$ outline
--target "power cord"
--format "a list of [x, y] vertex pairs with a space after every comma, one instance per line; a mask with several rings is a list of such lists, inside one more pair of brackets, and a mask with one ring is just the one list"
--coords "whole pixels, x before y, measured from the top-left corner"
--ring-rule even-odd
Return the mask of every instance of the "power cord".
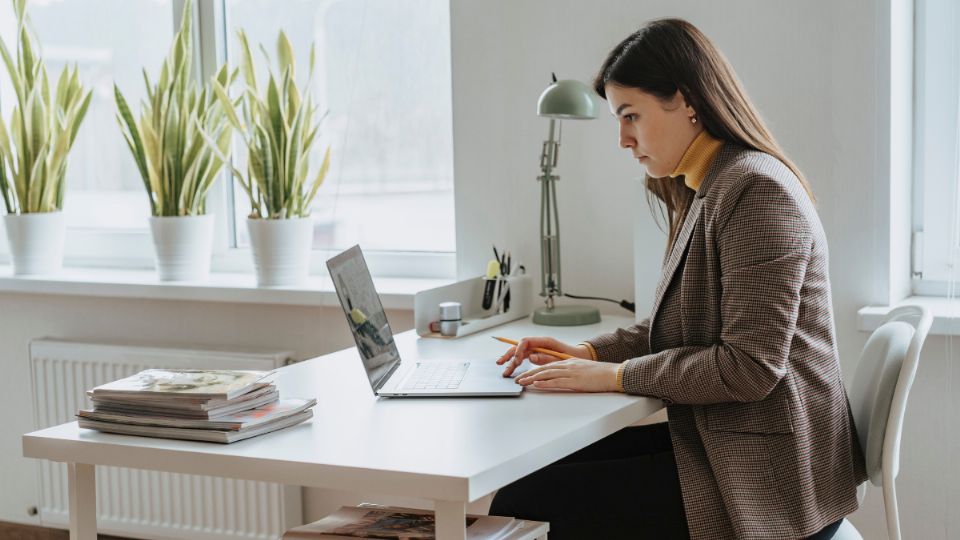
[[576, 299], [587, 300], [595, 300], [606, 301], [614, 303], [631, 312], [631, 313], [635, 313], [635, 303], [624, 300], [619, 301], [611, 299], [599, 297], [585, 296], [581, 296], [565, 293], [563, 293], [563, 296]]

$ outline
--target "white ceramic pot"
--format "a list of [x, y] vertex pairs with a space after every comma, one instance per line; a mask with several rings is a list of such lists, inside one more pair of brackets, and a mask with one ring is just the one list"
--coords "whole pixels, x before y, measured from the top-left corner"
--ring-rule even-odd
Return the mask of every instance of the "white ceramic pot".
[[248, 219], [247, 221], [258, 285], [262, 287], [274, 287], [300, 285], [307, 282], [313, 234], [313, 220], [309, 217], [304, 218], [280, 219]]
[[150, 222], [155, 251], [158, 274], [161, 281], [198, 281], [208, 279], [212, 255], [212, 246], [214, 219], [213, 215], [196, 216], [151, 217]]
[[64, 249], [65, 223], [63, 211], [44, 213], [32, 213], [17, 215], [4, 215], [4, 222], [13, 261], [14, 275], [50, 274], [58, 272], [62, 269]]

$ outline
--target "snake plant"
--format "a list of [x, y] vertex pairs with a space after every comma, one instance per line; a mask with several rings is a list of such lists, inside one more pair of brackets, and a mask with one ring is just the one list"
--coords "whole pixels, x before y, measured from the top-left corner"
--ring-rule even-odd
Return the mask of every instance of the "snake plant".
[[[158, 80], [154, 85], [144, 69], [143, 76], [148, 96], [141, 102], [139, 119], [135, 119], [123, 94], [115, 84], [114, 93], [118, 109], [117, 119], [124, 137], [133, 156], [150, 200], [151, 211], [154, 216], [190, 216], [206, 214], [206, 197], [224, 164], [233, 129], [209, 84], [201, 85], [192, 77], [193, 42], [192, 33], [192, 1], [188, 1], [171, 49], [163, 63]], [[212, 80], [218, 85], [229, 85], [238, 73], [229, 74], [224, 64]], [[209, 140], [200, 133], [209, 134]]]
[[8, 126], [0, 116], [0, 190], [7, 213], [16, 214], [62, 211], [68, 155], [91, 100], [91, 91], [85, 91], [79, 80], [77, 67], [64, 67], [52, 93], [45, 63], [39, 53], [38, 43], [28, 28], [26, 12], [26, 0], [12, 0], [17, 21], [17, 46], [13, 54], [0, 38], [0, 54], [9, 74], [16, 100]]
[[[266, 85], [262, 88], [258, 85], [253, 57], [246, 34], [242, 30], [237, 32], [240, 45], [240, 72], [242, 76], [242, 94], [233, 102], [228, 94], [229, 86], [217, 81], [213, 81], [213, 88], [230, 122], [240, 134], [247, 151], [247, 172], [241, 172], [231, 165], [234, 175], [246, 193], [251, 204], [250, 218], [281, 219], [309, 216], [311, 203], [330, 168], [330, 148], [326, 149], [323, 160], [316, 172], [310, 173], [310, 150], [315, 142], [324, 116], [318, 115], [318, 108], [309, 92], [304, 97], [296, 82], [295, 60], [291, 44], [284, 32], [280, 32], [277, 41], [277, 72], [271, 67]], [[309, 73], [304, 88], [309, 89], [315, 62], [315, 50], [311, 47]], [[238, 106], [242, 111], [242, 121], [237, 111]], [[261, 51], [267, 56], [265, 49], [261, 46]]]

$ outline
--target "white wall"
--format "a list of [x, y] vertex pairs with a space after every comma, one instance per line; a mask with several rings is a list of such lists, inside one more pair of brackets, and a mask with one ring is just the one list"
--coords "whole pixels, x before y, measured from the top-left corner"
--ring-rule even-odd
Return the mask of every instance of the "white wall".
[[[457, 184], [458, 252], [461, 273], [479, 273], [489, 256], [491, 240], [512, 245], [534, 273], [539, 266], [537, 160], [548, 122], [535, 116], [536, 99], [549, 82], [550, 70], [565, 78], [591, 79], [610, 48], [648, 19], [681, 15], [700, 27], [727, 55], [778, 140], [811, 181], [831, 244], [835, 307], [842, 356], [855, 358], [864, 339], [855, 332], [857, 307], [886, 300], [884, 288], [867, 278], [886, 266], [875, 231], [887, 218], [875, 209], [877, 111], [874, 2], [773, 2], [740, 0], [717, 3], [690, 1], [625, 2], [617, 0], [560, 3], [548, 0], [516, 2], [500, 1], [452, 3], [455, 164]], [[635, 186], [643, 172], [625, 150], [618, 148], [615, 121], [605, 115], [594, 121], [565, 121], [558, 192], [563, 246], [564, 288], [572, 292], [621, 298], [632, 296], [636, 264], [638, 312], [650, 310], [665, 239]], [[640, 254], [631, 252], [633, 221], [638, 223]]]
[[[808, 176], [819, 198], [824, 224], [833, 242], [834, 267], [851, 270], [834, 275], [834, 287], [847, 293], [836, 296], [839, 330], [845, 333], [854, 331], [856, 307], [885, 298], [865, 276], [875, 263], [887, 266], [876, 245], [874, 224], [862, 218], [873, 209], [872, 181], [876, 177], [875, 134], [878, 123], [875, 84], [875, 9], [872, 2], [765, 2], [761, 0], [708, 3], [693, 1], [624, 1], [563, 2], [523, 1], [452, 2], [455, 165], [457, 182], [458, 256], [461, 275], [479, 274], [489, 256], [491, 241], [510, 245], [535, 273], [539, 267], [538, 234], [538, 156], [548, 122], [535, 114], [536, 100], [554, 70], [561, 77], [591, 80], [609, 49], [646, 20], [662, 16], [683, 16], [701, 27], [728, 56], [780, 143]], [[624, 150], [618, 149], [615, 122], [605, 114], [595, 121], [566, 121], [559, 165], [559, 198], [563, 252], [564, 287], [568, 292], [622, 298], [632, 296], [636, 264], [638, 311], [650, 309], [665, 240], [635, 186], [643, 172]], [[641, 227], [636, 258], [631, 250], [634, 221]], [[859, 349], [857, 343], [843, 343], [845, 354]], [[844, 248], [844, 238], [859, 239]]]

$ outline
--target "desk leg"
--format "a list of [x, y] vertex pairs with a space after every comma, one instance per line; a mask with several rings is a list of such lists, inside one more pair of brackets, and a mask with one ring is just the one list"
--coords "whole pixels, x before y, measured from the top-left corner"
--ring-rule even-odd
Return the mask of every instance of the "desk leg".
[[438, 540], [466, 540], [466, 528], [465, 524], [466, 516], [466, 503], [464, 502], [435, 500], [434, 503]]
[[76, 463], [67, 463], [69, 503], [70, 531], [69, 540], [97, 540], [96, 507], [96, 490], [95, 465]]

